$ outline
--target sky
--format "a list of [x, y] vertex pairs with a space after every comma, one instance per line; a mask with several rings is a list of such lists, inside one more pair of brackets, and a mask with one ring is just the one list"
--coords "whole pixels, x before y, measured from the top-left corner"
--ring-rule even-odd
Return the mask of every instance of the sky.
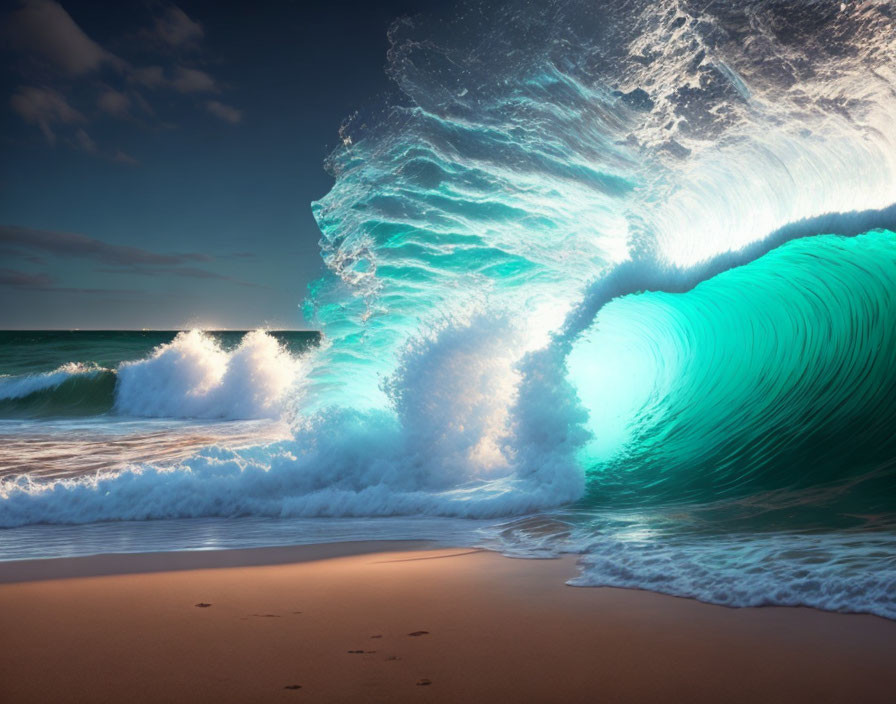
[[323, 168], [324, 157], [337, 145], [339, 125], [354, 111], [380, 99], [392, 88], [385, 72], [388, 27], [395, 18], [433, 10], [433, 0], [399, 0], [379, 2], [154, 2], [91, 2], [28, 0], [3, 3], [0, 18], [0, 91], [0, 329], [309, 328], [299, 309], [309, 283], [321, 273], [317, 228], [309, 205], [328, 191], [333, 181]]

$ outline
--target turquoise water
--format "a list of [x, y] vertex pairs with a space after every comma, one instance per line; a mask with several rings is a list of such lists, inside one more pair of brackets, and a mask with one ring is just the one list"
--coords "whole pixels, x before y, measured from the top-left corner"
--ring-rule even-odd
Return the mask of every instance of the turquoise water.
[[881, 4], [628, 2], [599, 4], [571, 1], [462, 6], [453, 20], [399, 20], [390, 32], [389, 67], [398, 95], [341, 126], [342, 146], [327, 159], [336, 184], [313, 207], [327, 273], [311, 285], [303, 310], [323, 334], [313, 347], [259, 331], [226, 338], [196, 331], [162, 339], [129, 337], [5, 346], [6, 471], [0, 489], [5, 558], [34, 554], [43, 540], [54, 554], [87, 550], [104, 543], [139, 550], [261, 545], [364, 534], [400, 538], [424, 534], [529, 557], [580, 552], [582, 573], [573, 583], [647, 588], [728, 605], [796, 604], [896, 618], [896, 204], [896, 144], [893, 19]]

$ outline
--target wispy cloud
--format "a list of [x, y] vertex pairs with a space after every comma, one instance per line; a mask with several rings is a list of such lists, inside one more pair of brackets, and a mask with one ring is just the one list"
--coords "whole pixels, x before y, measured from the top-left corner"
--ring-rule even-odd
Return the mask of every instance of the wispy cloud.
[[122, 117], [128, 115], [131, 102], [129, 98], [125, 93], [109, 88], [101, 93], [97, 100], [98, 107], [105, 113], [118, 117]]
[[12, 289], [24, 292], [29, 291], [57, 293], [93, 294], [122, 295], [143, 294], [141, 290], [133, 289], [106, 288], [59, 286], [54, 278], [46, 274], [37, 274], [4, 268], [0, 270], [0, 288]]
[[242, 118], [242, 111], [231, 106], [222, 103], [218, 101], [213, 100], [207, 102], [207, 108], [210, 113], [223, 120], [232, 124], [237, 124], [241, 122]]
[[134, 166], [139, 165], [139, 161], [133, 157], [120, 149], [115, 152], [112, 158], [115, 162]]
[[13, 95], [10, 102], [13, 109], [24, 121], [38, 126], [49, 144], [55, 144], [56, 138], [54, 127], [60, 124], [85, 123], [86, 119], [83, 114], [71, 106], [61, 93], [51, 88], [22, 87]]
[[109, 64], [119, 68], [123, 68], [123, 62], [87, 36], [62, 6], [52, 0], [26, 0], [20, 9], [13, 13], [8, 24], [8, 33], [14, 47], [41, 57], [63, 72], [72, 75], [82, 75], [98, 69], [102, 64]]
[[16, 250], [26, 252], [38, 252], [51, 255], [87, 258], [112, 267], [133, 270], [145, 270], [149, 268], [174, 267], [190, 263], [213, 261], [211, 256], [200, 253], [160, 253], [136, 247], [113, 244], [82, 234], [34, 229], [15, 226], [0, 226], [0, 246], [7, 250]]
[[175, 74], [171, 84], [176, 90], [182, 93], [207, 92], [217, 92], [217, 86], [215, 80], [207, 73], [198, 69], [190, 68], [180, 66], [175, 69]]
[[36, 274], [5, 268], [0, 269], [0, 286], [15, 288], [46, 288], [52, 285], [52, 279], [49, 275], [41, 273]]
[[158, 88], [167, 84], [163, 67], [156, 65], [140, 67], [134, 69], [129, 75], [129, 80], [142, 86], [148, 88]]
[[[73, 258], [89, 260], [97, 264], [95, 272], [118, 274], [124, 273], [140, 275], [168, 275], [188, 278], [225, 280], [243, 286], [258, 286], [252, 283], [221, 274], [195, 265], [213, 263], [216, 258], [203, 253], [192, 252], [170, 253], [155, 252], [144, 248], [114, 244], [81, 234], [28, 228], [15, 226], [0, 226], [0, 250], [9, 261], [15, 258], [45, 263], [49, 257], [64, 261]], [[5, 285], [17, 285], [24, 288], [32, 276], [31, 286], [35, 287], [42, 281], [48, 285], [49, 279], [40, 279], [44, 274], [28, 274], [11, 270], [4, 270], [8, 276]], [[238, 253], [241, 257], [247, 253]]]
[[204, 35], [204, 30], [200, 23], [193, 20], [182, 10], [175, 6], [169, 6], [161, 17], [156, 18], [154, 35], [171, 46], [180, 47], [190, 44], [201, 39]]
[[[90, 128], [91, 121], [103, 116], [122, 118], [148, 117], [165, 125], [171, 121], [157, 114], [145, 90], [176, 92], [186, 96], [222, 93], [222, 86], [215, 77], [186, 58], [188, 52], [199, 52], [205, 32], [203, 26], [175, 5], [164, 6], [152, 22], [139, 33], [140, 60], [131, 62], [107, 50], [85, 32], [56, 0], [24, 0], [17, 9], [2, 17], [5, 27], [0, 31], [10, 47], [25, 59], [24, 67], [37, 68], [37, 72], [23, 69], [26, 85], [17, 88], [9, 100], [13, 110], [22, 120], [39, 128], [48, 144], [53, 145], [60, 141], [85, 152], [117, 162], [135, 164], [135, 160], [114, 147], [96, 143], [88, 134], [88, 129], [96, 135], [99, 131]], [[192, 102], [193, 106], [203, 108], [210, 115], [235, 125], [242, 121], [242, 110], [218, 100]], [[147, 53], [155, 53], [155, 60], [143, 66]], [[34, 81], [34, 75], [41, 76], [39, 85], [27, 85]], [[134, 124], [141, 124], [142, 120], [134, 119]]]
[[75, 137], [74, 141], [76, 147], [88, 153], [97, 153], [97, 146], [94, 141], [83, 128], [79, 128], [75, 133]]

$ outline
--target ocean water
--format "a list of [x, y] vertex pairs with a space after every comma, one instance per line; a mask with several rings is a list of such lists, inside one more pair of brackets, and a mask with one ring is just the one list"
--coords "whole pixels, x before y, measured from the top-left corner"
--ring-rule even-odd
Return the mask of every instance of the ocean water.
[[2, 338], [0, 392], [0, 558], [117, 550], [204, 549], [375, 537], [432, 539], [486, 546], [525, 558], [579, 552], [581, 572], [572, 584], [644, 588], [733, 606], [795, 604], [896, 618], [896, 120], [896, 9], [891, 2], [635, 2], [516, 2], [462, 5], [452, 17], [400, 19], [390, 31], [389, 69], [396, 93], [341, 126], [342, 146], [327, 159], [335, 186], [313, 205], [327, 274], [310, 286], [303, 312], [321, 331], [320, 339], [271, 333], [68, 333]]
[[301, 373], [301, 356], [320, 341], [316, 332], [82, 331], [0, 331], [0, 482], [62, 480], [149, 463], [167, 466], [203, 447], [220, 442], [234, 447], [288, 436], [287, 412]]

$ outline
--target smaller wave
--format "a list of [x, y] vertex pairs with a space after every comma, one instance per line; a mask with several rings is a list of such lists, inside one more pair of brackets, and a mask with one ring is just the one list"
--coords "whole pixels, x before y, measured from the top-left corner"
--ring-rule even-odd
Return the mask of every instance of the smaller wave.
[[211, 336], [198, 330], [180, 333], [169, 343], [158, 346], [147, 359], [123, 363], [118, 367], [114, 407], [117, 412], [132, 416], [242, 420], [280, 417], [286, 410], [301, 375], [302, 361], [293, 357], [272, 335], [260, 330], [247, 333], [235, 349], [227, 351]]
[[25, 417], [71, 415], [89, 415], [107, 412], [112, 408], [114, 399], [115, 373], [111, 370], [95, 365], [71, 362], [49, 372], [0, 378], [0, 417]]
[[79, 375], [89, 375], [94, 376], [103, 372], [110, 371], [97, 366], [71, 362], [61, 366], [50, 372], [0, 378], [0, 400], [19, 399], [40, 391], [56, 388], [73, 377]]

